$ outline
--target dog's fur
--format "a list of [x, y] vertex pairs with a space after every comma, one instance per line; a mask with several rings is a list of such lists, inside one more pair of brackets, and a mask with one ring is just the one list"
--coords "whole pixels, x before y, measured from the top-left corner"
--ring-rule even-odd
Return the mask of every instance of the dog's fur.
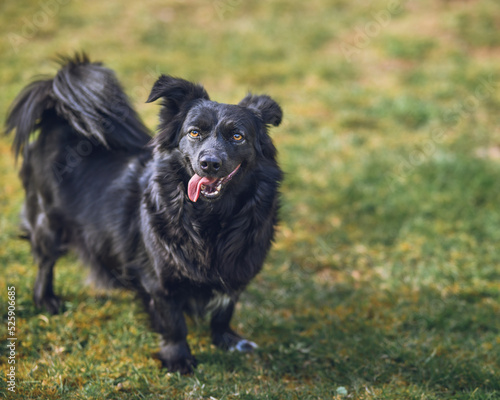
[[27, 86], [15, 100], [8, 115], [6, 132], [15, 130], [14, 151], [24, 156], [20, 176], [27, 194], [23, 214], [23, 227], [39, 267], [34, 289], [34, 303], [54, 314], [60, 311], [60, 301], [53, 291], [53, 269], [57, 259], [68, 250], [74, 250], [90, 268], [94, 280], [101, 285], [128, 287], [139, 293], [162, 340], [158, 356], [167, 370], [188, 373], [197, 365], [186, 341], [187, 331], [183, 313], [210, 314], [213, 344], [224, 349], [252, 350], [256, 344], [243, 339], [230, 328], [230, 321], [240, 293], [261, 268], [271, 243], [277, 221], [278, 189], [283, 175], [276, 161], [276, 150], [267, 132], [267, 125], [279, 125], [283, 116], [280, 106], [268, 96], [247, 95], [238, 105], [221, 104], [211, 100], [203, 87], [184, 80], [162, 75], [153, 86], [148, 102], [162, 99], [159, 132], [153, 139], [130, 104], [113, 72], [98, 63], [91, 63], [85, 54], [63, 59], [61, 68], [53, 79], [39, 80]]

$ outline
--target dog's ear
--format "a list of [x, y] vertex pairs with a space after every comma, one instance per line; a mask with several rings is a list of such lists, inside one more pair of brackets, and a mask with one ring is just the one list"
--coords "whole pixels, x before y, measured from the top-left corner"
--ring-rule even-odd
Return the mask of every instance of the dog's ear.
[[149, 96], [147, 103], [155, 101], [162, 97], [162, 108], [160, 112], [160, 132], [155, 138], [154, 143], [169, 149], [176, 147], [179, 139], [179, 131], [182, 124], [182, 118], [186, 113], [193, 101], [201, 99], [209, 100], [209, 97], [203, 86], [186, 81], [186, 80], [165, 75], [161, 75], [154, 85]]
[[258, 115], [266, 125], [270, 125], [277, 126], [281, 123], [283, 114], [281, 107], [270, 97], [266, 95], [256, 95], [248, 94], [239, 104], [240, 106], [247, 107]]
[[165, 75], [161, 75], [154, 85], [148, 99], [147, 104], [161, 98], [165, 99], [163, 105], [172, 109], [173, 112], [180, 110], [181, 106], [186, 102], [201, 98], [209, 100], [209, 97], [203, 86], [186, 81], [186, 80]]
[[258, 139], [255, 144], [258, 152], [260, 154], [264, 157], [270, 159], [275, 159], [276, 155], [276, 150], [269, 135], [267, 133], [267, 126], [270, 125], [277, 126], [281, 123], [283, 114], [281, 107], [270, 97], [266, 95], [256, 95], [248, 94], [244, 99], [240, 101], [239, 105], [247, 108], [255, 114], [263, 123], [265, 125], [258, 136]]

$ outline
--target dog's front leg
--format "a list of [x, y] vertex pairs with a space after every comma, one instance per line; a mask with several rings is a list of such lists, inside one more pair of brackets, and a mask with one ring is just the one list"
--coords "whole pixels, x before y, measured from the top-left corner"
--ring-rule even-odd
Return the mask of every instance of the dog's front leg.
[[258, 347], [255, 343], [243, 338], [232, 330], [230, 326], [230, 322], [235, 308], [235, 301], [232, 300], [218, 308], [212, 315], [210, 324], [212, 332], [212, 342], [218, 347], [224, 350], [231, 350], [229, 351], [237, 350], [241, 352], [251, 352]]
[[158, 357], [161, 361], [163, 366], [172, 372], [179, 372], [182, 374], [190, 374], [196, 366], [196, 360], [192, 355], [186, 339], [187, 337], [187, 328], [183, 311], [183, 303], [174, 297], [166, 296], [153, 296], [150, 303], [150, 313], [155, 327], [162, 336], [160, 351], [158, 353]]

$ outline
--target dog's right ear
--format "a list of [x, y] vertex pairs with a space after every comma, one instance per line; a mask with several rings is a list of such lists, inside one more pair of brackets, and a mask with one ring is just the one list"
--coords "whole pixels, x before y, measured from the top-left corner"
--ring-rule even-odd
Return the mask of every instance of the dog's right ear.
[[173, 114], [179, 112], [183, 104], [196, 99], [205, 99], [209, 100], [209, 97], [203, 86], [186, 81], [186, 80], [165, 75], [161, 75], [158, 80], [154, 84], [148, 99], [146, 102], [149, 103], [163, 97], [163, 106], [170, 109]]
[[155, 101], [162, 97], [162, 108], [160, 112], [160, 132], [155, 138], [154, 142], [159, 145], [168, 149], [172, 149], [178, 145], [180, 125], [182, 124], [182, 120], [181, 116], [185, 114], [189, 106], [193, 101], [201, 99], [209, 100], [208, 94], [201, 85], [192, 83], [186, 80], [165, 75], [161, 75], [154, 85], [148, 98], [147, 103]]

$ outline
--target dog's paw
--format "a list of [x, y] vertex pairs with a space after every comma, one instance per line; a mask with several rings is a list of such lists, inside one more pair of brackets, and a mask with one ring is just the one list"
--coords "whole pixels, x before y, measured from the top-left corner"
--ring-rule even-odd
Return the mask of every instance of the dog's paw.
[[228, 331], [221, 334], [213, 334], [213, 343], [218, 347], [224, 350], [244, 352], [248, 353], [258, 348], [257, 344], [248, 340], [244, 339], [237, 334], [232, 331]]
[[58, 296], [51, 294], [53, 295], [46, 295], [42, 297], [38, 298], [37, 296], [34, 297], [34, 301], [37, 308], [44, 309], [50, 313], [51, 315], [55, 315], [60, 313], [62, 303]]
[[194, 356], [190, 352], [188, 345], [178, 344], [180, 345], [164, 345], [156, 355], [161, 362], [163, 367], [167, 369], [170, 372], [178, 372], [183, 375], [192, 374], [197, 365], [197, 362]]
[[259, 347], [258, 346], [257, 344], [251, 341], [249, 341], [245, 339], [240, 339], [234, 346], [229, 348], [230, 351], [235, 351], [235, 350], [243, 353], [247, 353], [252, 352]]
[[162, 367], [166, 368], [170, 372], [178, 372], [182, 375], [192, 374], [197, 365], [197, 362], [194, 356], [190, 356], [189, 358], [174, 360], [160, 358], [162, 363]]

